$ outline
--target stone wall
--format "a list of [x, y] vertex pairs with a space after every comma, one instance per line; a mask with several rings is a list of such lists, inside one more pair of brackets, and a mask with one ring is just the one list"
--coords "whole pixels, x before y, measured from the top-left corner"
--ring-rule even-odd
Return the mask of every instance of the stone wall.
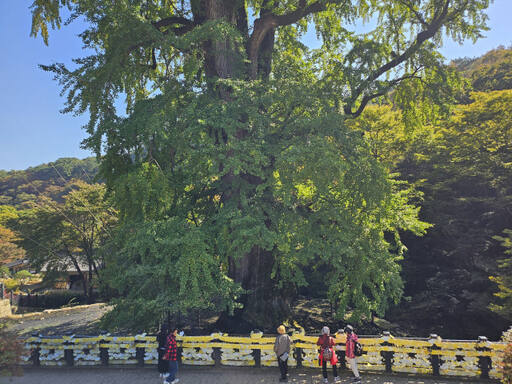
[[6, 317], [12, 314], [11, 309], [10, 303], [9, 299], [0, 299], [0, 318], [5, 317]]

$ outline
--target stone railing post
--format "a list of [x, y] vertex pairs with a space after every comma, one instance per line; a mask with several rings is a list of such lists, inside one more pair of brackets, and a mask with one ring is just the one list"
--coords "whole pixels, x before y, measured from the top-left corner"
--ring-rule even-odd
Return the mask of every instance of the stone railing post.
[[303, 359], [303, 353], [302, 348], [298, 347], [297, 346], [294, 350], [293, 354], [296, 361], [296, 367], [298, 368], [302, 368], [303, 364], [302, 365]]
[[[492, 360], [490, 356], [478, 356], [478, 366], [481, 371], [480, 377], [483, 379], [489, 379], [489, 373], [492, 368]], [[491, 350], [485, 346], [488, 341], [487, 337], [483, 336], [478, 336], [478, 344], [481, 344], [476, 347], [477, 351], [485, 352], [489, 352]]]
[[143, 347], [136, 347], [136, 354], [137, 364], [139, 367], [143, 367], [144, 366], [145, 348]]
[[107, 347], [101, 346], [102, 345], [108, 344], [109, 341], [105, 340], [106, 335], [104, 332], [99, 336], [101, 336], [99, 342], [100, 346], [99, 351], [100, 349], [100, 357], [101, 365], [106, 366], [110, 365], [109, 364], [109, 352]]
[[181, 341], [178, 347], [177, 345], [177, 360], [179, 364], [182, 364], [183, 358], [183, 348], [182, 343]]
[[72, 339], [74, 335], [72, 333], [68, 332], [64, 338], [65, 342], [63, 343], [64, 347], [64, 356], [67, 366], [73, 366], [74, 364], [74, 350], [72, 347], [74, 343], [73, 343]]
[[[337, 358], [338, 356], [339, 365], [341, 370], [345, 370], [347, 369], [346, 362], [346, 350], [336, 350]], [[345, 345], [346, 348], [346, 344], [342, 344]]]
[[221, 348], [219, 347], [214, 347], [213, 350], [212, 357], [215, 363], [215, 367], [220, 367], [221, 365], [221, 354], [222, 356]]
[[[385, 367], [385, 369], [387, 373], [391, 373], [394, 360], [393, 358], [394, 356], [394, 352], [390, 351], [381, 351], [380, 353], [384, 361]], [[391, 336], [390, 332], [385, 330], [382, 334], [382, 338], [386, 341], [380, 345], [385, 346], [392, 346], [392, 344], [388, 342], [388, 341]]]
[[[40, 346], [41, 342], [39, 341], [35, 341], [31, 343], [31, 348], [30, 359], [32, 362], [33, 366], [38, 367], [40, 366]], [[33, 335], [32, 333], [32, 337], [38, 337], [38, 333], [34, 333]]]
[[[437, 354], [433, 354], [431, 353], [431, 362], [433, 374], [435, 376], [440, 376], [440, 370], [441, 360]], [[441, 347], [439, 347], [434, 343], [438, 340], [438, 335], [432, 333], [429, 337], [429, 341], [433, 344], [430, 348], [431, 352], [437, 350], [441, 350]]]
[[257, 348], [254, 348], [252, 353], [255, 363], [255, 367], [257, 368], [261, 368], [261, 349]]

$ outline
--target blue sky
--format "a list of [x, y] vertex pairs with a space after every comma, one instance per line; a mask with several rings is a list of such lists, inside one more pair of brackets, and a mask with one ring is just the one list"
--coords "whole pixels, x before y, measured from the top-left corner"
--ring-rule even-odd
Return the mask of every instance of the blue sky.
[[[33, 0], [0, 0], [0, 74], [1, 78], [0, 107], [0, 169], [8, 170], [25, 168], [56, 160], [61, 157], [74, 157], [83, 158], [93, 154], [80, 148], [80, 143], [86, 135], [82, 128], [88, 117], [59, 113], [64, 104], [64, 98], [59, 96], [60, 88], [51, 75], [39, 69], [37, 64], [49, 64], [55, 62], [71, 63], [71, 58], [82, 56], [81, 42], [77, 36], [82, 27], [74, 23], [59, 30], [51, 32], [49, 46], [45, 46], [40, 38], [36, 39], [29, 37], [31, 18], [29, 7]], [[490, 31], [486, 32], [486, 38], [480, 40], [475, 44], [467, 42], [461, 46], [450, 41], [443, 47], [442, 52], [448, 59], [478, 56], [500, 45], [512, 46], [512, 24], [509, 19], [512, 14], [512, 0], [495, 0], [488, 11]]]

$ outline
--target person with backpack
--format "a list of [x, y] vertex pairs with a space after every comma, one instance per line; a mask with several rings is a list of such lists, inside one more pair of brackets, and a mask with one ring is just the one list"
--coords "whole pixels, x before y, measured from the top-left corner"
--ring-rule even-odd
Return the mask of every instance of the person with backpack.
[[359, 344], [357, 335], [355, 334], [351, 325], [347, 325], [344, 330], [346, 335], [346, 354], [345, 352], [346, 359], [355, 377], [354, 376], [353, 382], [361, 382], [361, 378], [358, 371], [356, 357], [362, 353], [362, 349], [360, 344]]
[[166, 344], [169, 333], [169, 327], [167, 323], [163, 322], [160, 327], [160, 330], [157, 336], [158, 348], [158, 361], [157, 368], [161, 378], [165, 379], [168, 375], [169, 365], [167, 361], [163, 359], [166, 351]]
[[287, 382], [288, 368], [288, 357], [290, 352], [291, 340], [286, 331], [284, 325], [280, 325], [277, 329], [278, 334], [279, 334], [276, 338], [274, 346], [274, 351], [276, 354], [280, 370], [281, 376], [279, 380], [281, 382]]
[[340, 382], [337, 371], [337, 365], [338, 360], [336, 354], [334, 350], [335, 341], [330, 335], [330, 330], [326, 325], [322, 329], [322, 335], [317, 339], [317, 344], [320, 348], [319, 353], [319, 362], [322, 367], [322, 371], [324, 379], [324, 383], [328, 383], [327, 362], [331, 363], [333, 370], [334, 382], [336, 383]]
[[177, 352], [177, 346], [176, 337], [179, 330], [175, 327], [169, 327], [170, 331], [167, 338], [165, 347], [165, 351], [163, 359], [168, 361], [169, 369], [169, 373], [168, 377], [164, 380], [164, 384], [175, 384], [179, 382], [179, 379], [175, 378], [178, 371]]

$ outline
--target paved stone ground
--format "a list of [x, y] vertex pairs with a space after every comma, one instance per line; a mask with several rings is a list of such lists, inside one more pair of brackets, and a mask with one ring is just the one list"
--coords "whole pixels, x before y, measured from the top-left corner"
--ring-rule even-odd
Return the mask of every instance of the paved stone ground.
[[[30, 368], [25, 370], [24, 376], [11, 378], [0, 378], [0, 383], [5, 384], [161, 384], [162, 382], [155, 368], [120, 368], [107, 367], [103, 368]], [[181, 367], [178, 376], [181, 384], [263, 384], [278, 383], [279, 372], [277, 368], [246, 368], [232, 367], [228, 368], [192, 367]], [[436, 379], [429, 377], [415, 377], [403, 375], [388, 376], [373, 374], [364, 374], [362, 382], [366, 384], [418, 384], [497, 383], [496, 381], [451, 379]], [[322, 384], [321, 372], [317, 370], [305, 370], [291, 370], [289, 383], [294, 384]], [[342, 373], [342, 383], [347, 384], [351, 382], [351, 376], [347, 373]], [[328, 376], [331, 384], [333, 381], [332, 376]]]

